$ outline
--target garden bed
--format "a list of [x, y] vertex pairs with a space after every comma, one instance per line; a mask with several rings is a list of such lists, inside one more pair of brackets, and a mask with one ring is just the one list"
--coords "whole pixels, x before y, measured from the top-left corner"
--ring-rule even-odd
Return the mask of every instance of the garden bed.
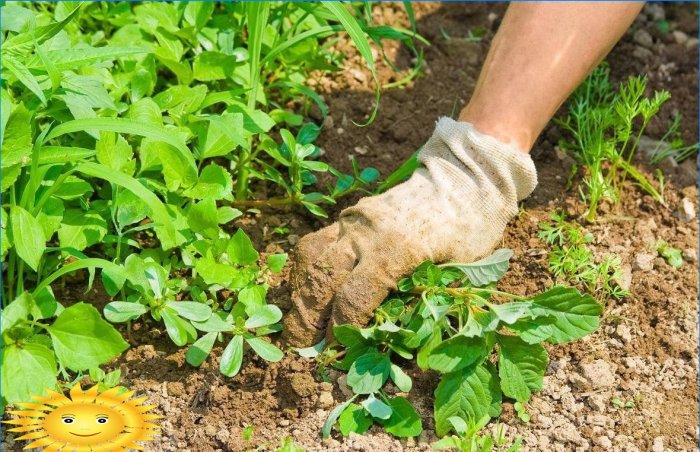
[[[684, 218], [676, 213], [685, 198], [698, 211], [697, 165], [694, 157], [678, 167], [666, 166], [665, 208], [628, 182], [620, 207], [604, 206], [599, 222], [585, 227], [597, 238], [591, 245], [598, 256], [612, 251], [622, 258], [631, 293], [621, 301], [609, 300], [598, 332], [569, 345], [547, 347], [551, 359], [543, 390], [529, 402], [530, 424], [521, 422], [508, 402], [499, 421], [507, 438], [521, 437], [527, 450], [695, 450], [698, 442], [698, 324], [697, 217]], [[435, 438], [432, 420], [432, 395], [438, 380], [434, 373], [408, 368], [415, 385], [408, 397], [423, 417], [424, 431], [418, 439], [398, 440], [375, 428], [365, 435], [321, 440], [320, 429], [330, 410], [349, 397], [335, 380], [342, 374], [330, 371], [330, 382], [319, 382], [314, 362], [290, 353], [279, 363], [270, 364], [248, 354], [240, 374], [230, 379], [219, 374], [220, 349], [198, 369], [185, 363], [185, 349], [178, 348], [158, 329], [137, 322], [131, 334], [131, 347], [111, 368], [122, 368], [123, 384], [147, 396], [163, 415], [162, 434], [145, 448], [166, 451], [231, 451], [259, 447], [273, 451], [286, 436], [307, 450], [430, 450]], [[404, 88], [385, 89], [375, 123], [362, 129], [351, 122], [364, 122], [373, 102], [372, 79], [349, 44], [339, 41], [340, 50], [348, 55], [347, 70], [316, 82], [330, 109], [317, 144], [326, 152], [321, 159], [346, 172], [351, 170], [350, 155], [363, 167], [374, 166], [385, 177], [428, 139], [438, 116], [455, 114], [469, 98], [494, 30], [504, 11], [504, 5], [416, 4], [417, 30], [429, 40], [422, 75]], [[608, 59], [614, 80], [647, 73], [651, 90], [666, 89], [673, 96], [646, 132], [651, 138], [660, 139], [675, 109], [682, 113], [681, 133], [688, 143], [698, 141], [697, 48], [657, 28], [662, 15], [688, 36], [697, 36], [697, 4], [649, 5]], [[586, 211], [577, 190], [565, 188], [572, 161], [554, 150], [561, 133], [552, 125], [543, 134], [533, 152], [540, 183], [506, 231], [503, 246], [515, 251], [510, 270], [498, 287], [525, 297], [550, 287], [554, 281], [547, 264], [547, 245], [537, 237], [538, 225], [559, 210], [574, 218]], [[264, 253], [290, 252], [300, 237], [329, 223], [298, 211], [263, 211], [237, 219], [235, 225], [244, 229]], [[685, 251], [686, 263], [676, 270], [659, 257], [643, 262], [657, 238]], [[99, 285], [84, 295], [84, 282], [76, 281], [63, 290], [62, 299], [94, 302], [100, 310], [109, 299]], [[286, 270], [273, 281], [268, 301], [287, 311], [290, 307]], [[376, 20], [407, 27], [405, 13], [397, 6], [384, 4], [375, 8]], [[399, 45], [386, 51], [398, 67], [409, 71], [411, 54]], [[398, 75], [384, 64], [379, 67], [380, 82], [391, 83]], [[651, 47], [641, 47], [637, 30], [648, 30], [654, 42]], [[463, 39], [469, 30], [487, 29], [480, 43]], [[2, 446], [11, 451], [22, 447], [7, 435]], [[289, 227], [289, 236], [273, 236], [270, 231], [279, 226]], [[640, 152], [639, 167], [649, 174], [653, 173]], [[330, 218], [356, 198], [344, 199]]]

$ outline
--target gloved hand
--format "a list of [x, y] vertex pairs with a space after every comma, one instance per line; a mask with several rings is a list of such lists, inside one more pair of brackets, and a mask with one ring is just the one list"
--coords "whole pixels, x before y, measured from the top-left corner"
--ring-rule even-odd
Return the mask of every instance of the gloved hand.
[[347, 323], [364, 325], [390, 290], [395, 289], [397, 280], [408, 274], [423, 261], [429, 259], [435, 262], [471, 262], [487, 255], [500, 242], [506, 224], [518, 211], [517, 202], [531, 194], [537, 183], [536, 169], [529, 155], [512, 146], [480, 133], [471, 124], [442, 117], [438, 122], [434, 133], [419, 154], [419, 161], [426, 167], [416, 170], [409, 180], [380, 195], [364, 198], [355, 205], [342, 211], [338, 222], [302, 238], [296, 247], [291, 279], [293, 309], [285, 321], [285, 336], [292, 345], [307, 346], [318, 342], [330, 326]]

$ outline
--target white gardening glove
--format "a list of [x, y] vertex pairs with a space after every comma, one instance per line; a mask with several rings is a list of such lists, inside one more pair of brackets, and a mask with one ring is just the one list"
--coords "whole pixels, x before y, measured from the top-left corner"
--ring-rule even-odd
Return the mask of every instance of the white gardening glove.
[[363, 198], [354, 206], [342, 211], [338, 222], [302, 238], [296, 248], [291, 280], [293, 309], [285, 321], [285, 335], [292, 345], [304, 346], [318, 342], [332, 325], [348, 323], [364, 325], [390, 290], [395, 289], [397, 280], [409, 274], [417, 265], [428, 259], [437, 263], [448, 261], [470, 262], [488, 255], [500, 241], [506, 224], [518, 211], [517, 202], [531, 194], [537, 183], [536, 170], [530, 157], [518, 149], [476, 131], [471, 124], [441, 117], [432, 136], [419, 154], [419, 161], [426, 167], [416, 170], [409, 180], [377, 196]]

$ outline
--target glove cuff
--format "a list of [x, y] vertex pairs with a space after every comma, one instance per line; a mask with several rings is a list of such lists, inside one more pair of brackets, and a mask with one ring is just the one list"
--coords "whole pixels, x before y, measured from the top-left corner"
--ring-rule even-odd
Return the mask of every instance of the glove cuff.
[[537, 185], [537, 172], [531, 157], [513, 145], [504, 143], [480, 132], [470, 123], [454, 121], [450, 118], [443, 117], [438, 120], [433, 135], [424, 146], [417, 159], [427, 167], [435, 183], [442, 185], [439, 179], [447, 179], [446, 189], [453, 190], [457, 188], [471, 193], [470, 198], [477, 197], [477, 202], [483, 205], [483, 212], [489, 212], [491, 219], [505, 225], [517, 211], [517, 202], [529, 196]]

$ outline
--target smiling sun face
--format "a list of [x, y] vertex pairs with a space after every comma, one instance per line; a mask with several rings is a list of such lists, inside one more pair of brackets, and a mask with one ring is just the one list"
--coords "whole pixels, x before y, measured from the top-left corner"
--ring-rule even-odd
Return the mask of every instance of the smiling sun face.
[[115, 451], [125, 451], [129, 448], [144, 449], [136, 442], [152, 440], [154, 435], [158, 433], [159, 426], [149, 422], [162, 417], [148, 413], [155, 405], [141, 405], [145, 398], [132, 399], [133, 391], [121, 393], [119, 388], [113, 388], [99, 394], [96, 385], [84, 392], [77, 383], [70, 391], [70, 399], [59, 392], [47, 390], [48, 397], [33, 396], [35, 400], [41, 403], [23, 403], [17, 404], [25, 410], [8, 412], [19, 416], [18, 419], [3, 422], [20, 426], [8, 430], [12, 432], [28, 432], [17, 440], [34, 440], [25, 449], [44, 447], [43, 452], [66, 450]]
[[84, 445], [96, 444], [114, 440], [124, 430], [125, 421], [121, 413], [109, 407], [89, 404], [70, 404], [56, 409], [46, 416], [43, 423], [48, 436], [62, 442]]

